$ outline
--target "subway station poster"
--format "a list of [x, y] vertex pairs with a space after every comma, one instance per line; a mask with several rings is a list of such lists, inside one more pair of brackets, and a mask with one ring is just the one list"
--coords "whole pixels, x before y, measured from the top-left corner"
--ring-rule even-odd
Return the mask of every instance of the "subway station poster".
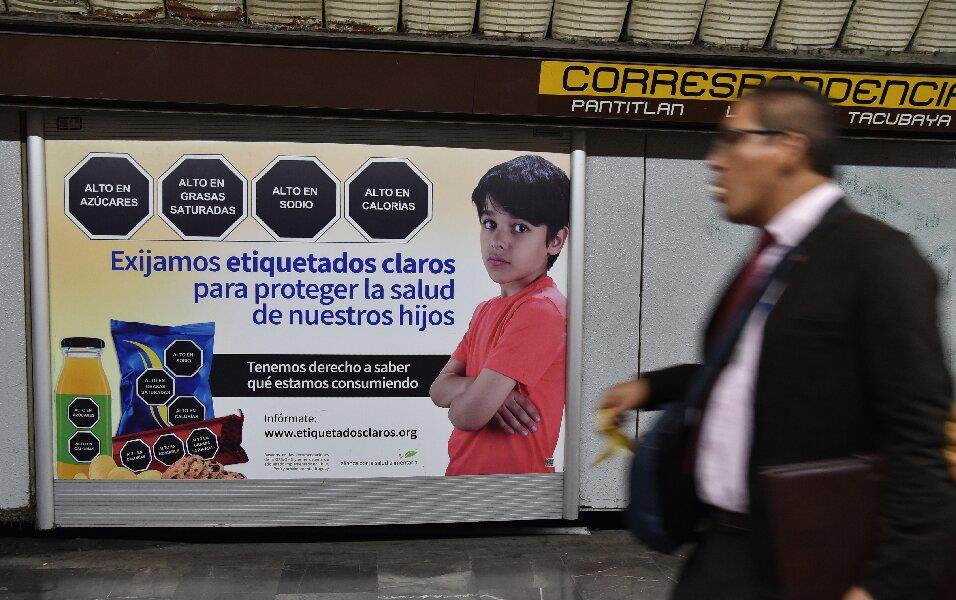
[[[569, 157], [565, 154], [512, 150], [362, 144], [228, 141], [58, 140], [47, 141], [47, 199], [50, 321], [57, 478], [78, 480], [359, 478], [553, 472], [562, 471], [565, 388]], [[537, 418], [517, 432], [497, 407], [501, 401]]]

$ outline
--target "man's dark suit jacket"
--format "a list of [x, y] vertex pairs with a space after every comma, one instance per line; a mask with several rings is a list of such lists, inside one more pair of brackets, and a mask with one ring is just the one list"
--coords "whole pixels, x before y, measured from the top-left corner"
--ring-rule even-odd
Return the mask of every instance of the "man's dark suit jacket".
[[[949, 477], [944, 456], [944, 422], [953, 398], [937, 322], [937, 281], [933, 271], [904, 234], [853, 210], [840, 200], [805, 239], [804, 251], [795, 257], [785, 290], [766, 321], [755, 390], [753, 434], [749, 468], [749, 486], [755, 555], [769, 581], [774, 581], [772, 551], [765, 497], [756, 476], [764, 467], [878, 452], [887, 460], [882, 503], [884, 525], [878, 555], [872, 558], [860, 582], [879, 600], [934, 598], [933, 585], [942, 578], [945, 539], [956, 523], [956, 486]], [[683, 399], [698, 365], [681, 365], [646, 374], [652, 392], [645, 410]], [[705, 349], [714, 340], [710, 325], [705, 337]]]

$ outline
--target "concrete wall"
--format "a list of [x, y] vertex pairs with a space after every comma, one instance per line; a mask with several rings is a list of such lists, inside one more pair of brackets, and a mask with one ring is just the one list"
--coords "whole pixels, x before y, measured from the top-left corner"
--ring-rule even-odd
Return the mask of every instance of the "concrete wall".
[[[625, 496], [625, 457], [618, 456], [594, 468], [591, 464], [604, 446], [604, 438], [595, 431], [594, 404], [606, 388], [637, 371], [640, 312], [641, 250], [641, 232], [643, 217], [644, 152], [645, 135], [638, 133], [608, 133], [594, 132], [587, 137], [586, 196], [584, 318], [581, 447], [581, 505], [586, 508], [605, 509], [623, 506]], [[626, 428], [633, 436], [635, 423]]]
[[[720, 205], [713, 200], [709, 191], [711, 175], [703, 160], [709, 143], [708, 136], [699, 133], [655, 132], [648, 134], [644, 273], [640, 368], [642, 372], [684, 362], [697, 362], [701, 354], [701, 332], [705, 321], [728, 275], [745, 256], [754, 232], [753, 228], [731, 224], [723, 219]], [[644, 414], [640, 420], [640, 431], [646, 431], [654, 422], [654, 414]]]
[[[629, 375], [638, 364], [641, 372], [700, 358], [701, 327], [730, 275], [746, 257], [757, 233], [751, 228], [727, 223], [709, 193], [710, 173], [704, 159], [709, 141], [707, 134], [684, 132], [657, 132], [622, 134], [592, 132], [588, 138], [587, 258], [585, 267], [584, 440], [582, 447], [582, 505], [597, 508], [624, 507], [626, 459], [618, 458], [597, 468], [588, 467], [604, 443], [586, 433], [594, 418], [586, 414], [603, 389]], [[951, 375], [956, 371], [956, 209], [952, 198], [956, 183], [956, 143], [855, 140], [844, 144], [839, 179], [854, 207], [910, 234], [937, 271], [940, 282], [940, 319]], [[642, 413], [638, 428], [643, 432], [653, 425], [655, 413]], [[635, 216], [643, 204], [643, 225], [635, 231]], [[643, 198], [638, 198], [640, 172], [644, 172]], [[637, 322], [639, 344], [635, 350], [634, 337]]]
[[[647, 138], [647, 180], [641, 348], [641, 370], [648, 370], [699, 358], [702, 324], [730, 274], [748, 253], [756, 234], [752, 228], [730, 224], [720, 217], [720, 207], [708, 198], [709, 171], [703, 159], [709, 142], [705, 134], [650, 133]], [[952, 280], [956, 264], [956, 206], [953, 202], [953, 190], [956, 186], [956, 143], [871, 140], [846, 141], [842, 149], [838, 179], [854, 207], [909, 234], [937, 271], [941, 284], [940, 317], [951, 373], [956, 365], [956, 294]], [[641, 420], [642, 432], [653, 422], [653, 416]]]
[[937, 272], [940, 288], [939, 315], [950, 373], [956, 376], [956, 283], [953, 279], [956, 268], [956, 198], [956, 143], [904, 142], [887, 143], [875, 140], [860, 140], [844, 145], [844, 164], [838, 178], [852, 204], [859, 210], [882, 220], [911, 235], [918, 247]]
[[24, 518], [30, 505], [30, 462], [24, 292], [24, 250], [21, 175], [21, 149], [19, 116], [16, 112], [0, 111], [0, 258], [0, 328], [0, 437], [0, 520]]
[[[648, 370], [699, 358], [701, 326], [731, 272], [743, 261], [756, 235], [752, 228], [730, 224], [720, 218], [720, 207], [708, 198], [709, 171], [703, 159], [708, 143], [706, 134], [649, 133], [647, 137], [647, 183], [644, 239], [644, 278], [641, 341], [641, 370]], [[928, 260], [933, 264], [940, 279], [940, 325], [944, 333], [951, 372], [956, 364], [956, 295], [952, 281], [956, 263], [956, 206], [953, 202], [953, 190], [956, 186], [956, 144], [937, 142], [910, 142], [877, 140], [853, 140], [843, 144], [838, 179], [854, 207], [911, 235]], [[642, 431], [649, 424], [650, 418], [641, 423]]]

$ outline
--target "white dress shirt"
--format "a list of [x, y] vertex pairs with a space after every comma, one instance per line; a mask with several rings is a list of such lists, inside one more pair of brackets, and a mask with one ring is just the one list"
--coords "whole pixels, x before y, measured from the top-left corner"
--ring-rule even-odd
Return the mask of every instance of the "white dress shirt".
[[[751, 314], [733, 351], [731, 358], [718, 377], [711, 391], [701, 426], [696, 465], [696, 484], [699, 497], [705, 502], [728, 511], [749, 512], [748, 471], [752, 439], [754, 392], [765, 323], [770, 310], [758, 307]], [[828, 182], [816, 187], [789, 204], [764, 227], [774, 237], [774, 242], [758, 257], [757, 268], [762, 275], [771, 272], [790, 249], [798, 244], [817, 225], [824, 215], [844, 194], [836, 183]]]

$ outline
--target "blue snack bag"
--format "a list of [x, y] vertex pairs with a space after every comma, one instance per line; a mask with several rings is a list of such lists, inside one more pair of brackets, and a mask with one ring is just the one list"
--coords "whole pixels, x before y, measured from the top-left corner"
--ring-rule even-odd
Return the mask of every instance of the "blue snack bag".
[[116, 435], [119, 436], [215, 418], [209, 382], [213, 353], [215, 326], [213, 322], [168, 326], [111, 320], [111, 330], [121, 375], [121, 415]]

